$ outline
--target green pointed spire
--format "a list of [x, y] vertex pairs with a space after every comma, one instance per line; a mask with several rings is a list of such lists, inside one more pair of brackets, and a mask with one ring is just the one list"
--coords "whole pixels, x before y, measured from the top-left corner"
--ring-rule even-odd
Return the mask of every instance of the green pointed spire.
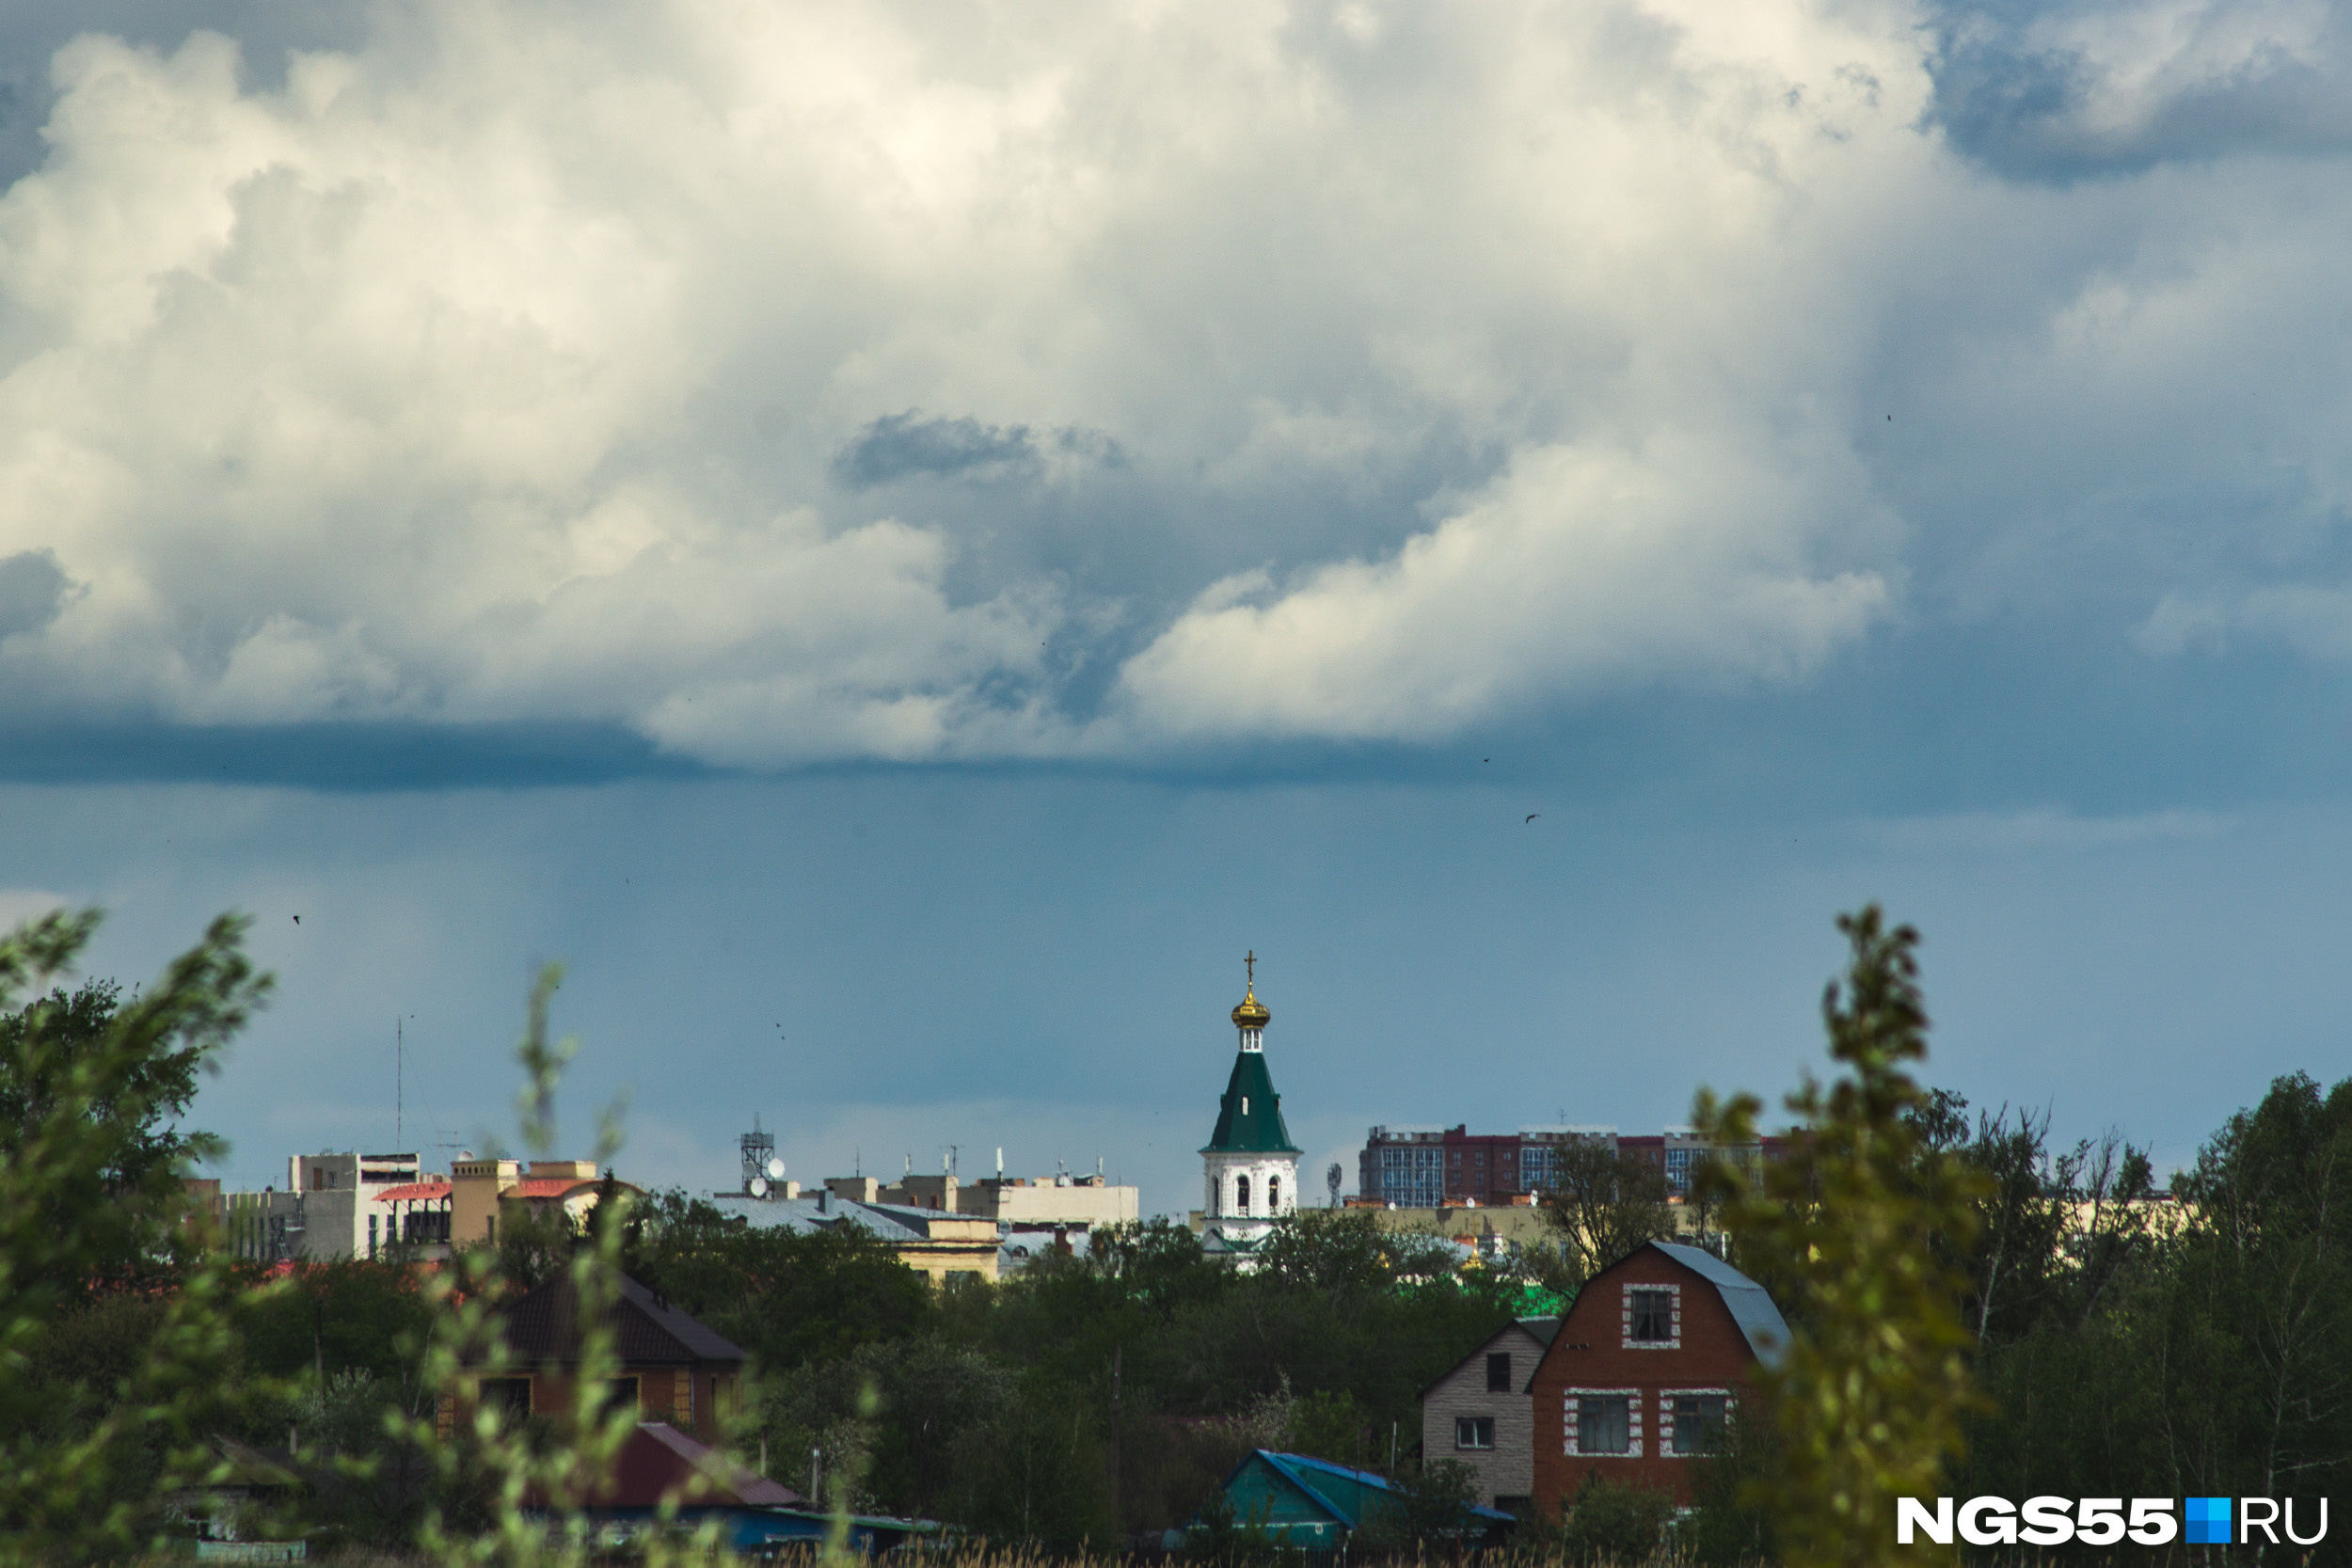
[[1279, 1096], [1275, 1092], [1263, 1052], [1240, 1051], [1237, 1054], [1211, 1141], [1200, 1152], [1301, 1153], [1290, 1138], [1279, 1109]]

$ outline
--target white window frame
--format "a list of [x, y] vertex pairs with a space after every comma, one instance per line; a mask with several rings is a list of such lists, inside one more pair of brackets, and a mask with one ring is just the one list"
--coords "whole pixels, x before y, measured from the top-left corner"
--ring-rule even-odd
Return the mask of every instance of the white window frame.
[[[1496, 1418], [1489, 1416], [1456, 1416], [1455, 1450], [1463, 1452], [1489, 1453], [1495, 1451]], [[1488, 1441], [1484, 1444], [1464, 1444], [1461, 1439], [1464, 1423], [1470, 1423], [1474, 1433], [1476, 1422], [1486, 1422]]]
[[[1650, 1351], [1678, 1351], [1682, 1344], [1682, 1307], [1681, 1287], [1677, 1284], [1629, 1282], [1623, 1286], [1621, 1291], [1621, 1319], [1622, 1347], [1629, 1350]], [[1636, 1291], [1669, 1292], [1672, 1299], [1670, 1310], [1671, 1338], [1661, 1340], [1637, 1340], [1632, 1337], [1633, 1312], [1631, 1294]]]
[[1724, 1400], [1724, 1419], [1729, 1420], [1737, 1406], [1737, 1395], [1729, 1387], [1665, 1387], [1659, 1391], [1659, 1455], [1662, 1458], [1685, 1460], [1705, 1456], [1679, 1452], [1675, 1448], [1675, 1401], [1681, 1397], [1719, 1397]]
[[[1644, 1454], [1643, 1391], [1637, 1387], [1599, 1387], [1579, 1386], [1564, 1389], [1565, 1452], [1570, 1457], [1603, 1459], [1640, 1459]], [[1623, 1453], [1612, 1452], [1587, 1455], [1581, 1451], [1581, 1399], [1586, 1397], [1620, 1397], [1628, 1400], [1628, 1448]]]

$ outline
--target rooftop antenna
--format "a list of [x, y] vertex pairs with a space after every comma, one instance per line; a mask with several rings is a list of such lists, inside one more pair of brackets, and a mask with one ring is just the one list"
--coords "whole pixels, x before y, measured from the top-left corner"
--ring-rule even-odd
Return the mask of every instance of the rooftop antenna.
[[764, 1196], [769, 1182], [779, 1176], [782, 1163], [774, 1158], [774, 1137], [761, 1130], [758, 1115], [755, 1113], [753, 1131], [739, 1138], [741, 1172], [744, 1192], [754, 1196]]
[[401, 1149], [405, 1142], [405, 1032], [402, 1019], [396, 1014], [396, 1133], [394, 1143], [395, 1151]]
[[951, 1176], [958, 1174], [960, 1146], [950, 1144], [945, 1148], [943, 1165], [945, 1174]]
[[1000, 1183], [1004, 1177], [1005, 1166], [1003, 1146], [997, 1146], [995, 1151], [995, 1162], [996, 1177]]

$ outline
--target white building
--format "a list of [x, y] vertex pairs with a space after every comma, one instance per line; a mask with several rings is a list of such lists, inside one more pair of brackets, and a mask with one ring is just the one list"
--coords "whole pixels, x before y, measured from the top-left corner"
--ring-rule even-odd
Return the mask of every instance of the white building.
[[215, 1216], [230, 1250], [238, 1257], [258, 1260], [295, 1259], [324, 1261], [374, 1257], [392, 1242], [390, 1214], [374, 1200], [385, 1192], [418, 1182], [421, 1160], [417, 1153], [368, 1154], [325, 1152], [289, 1157], [287, 1190], [222, 1193], [215, 1198]]

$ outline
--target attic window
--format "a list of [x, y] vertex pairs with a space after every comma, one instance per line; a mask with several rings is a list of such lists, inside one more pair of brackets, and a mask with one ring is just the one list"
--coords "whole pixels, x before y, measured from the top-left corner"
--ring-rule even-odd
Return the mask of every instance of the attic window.
[[1488, 1354], [1486, 1358], [1486, 1392], [1512, 1392], [1512, 1357], [1509, 1352]]
[[1677, 1291], [1670, 1288], [1630, 1289], [1627, 1291], [1627, 1315], [1626, 1337], [1629, 1343], [1650, 1345], [1671, 1344], [1677, 1339], [1676, 1320]]
[[1241, 1114], [1245, 1116], [1248, 1115], [1248, 1099], [1246, 1095], [1241, 1098], [1240, 1106]]

